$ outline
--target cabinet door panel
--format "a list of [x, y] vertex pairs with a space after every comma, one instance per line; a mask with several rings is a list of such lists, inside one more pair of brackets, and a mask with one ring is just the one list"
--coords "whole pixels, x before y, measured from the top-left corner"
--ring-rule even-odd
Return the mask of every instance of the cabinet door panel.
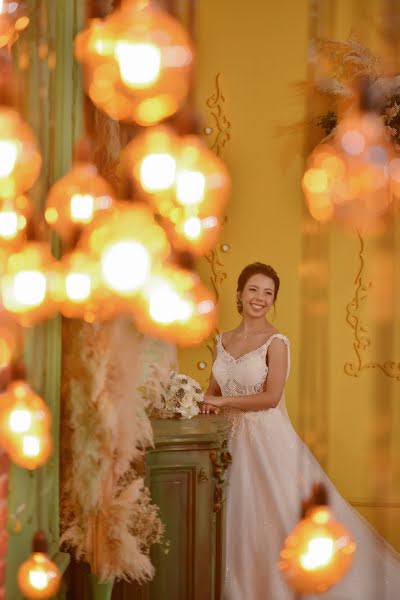
[[[158, 547], [151, 553], [156, 572], [155, 580], [150, 584], [150, 596], [152, 600], [158, 600], [167, 589], [170, 597], [179, 600], [201, 600], [213, 598], [212, 587], [213, 572], [210, 559], [214, 553], [212, 546], [211, 525], [212, 514], [211, 507], [212, 487], [209, 470], [199, 462], [184, 465], [170, 464], [161, 465], [158, 459], [157, 466], [149, 467], [149, 476], [153, 501], [160, 506], [160, 516], [166, 528], [166, 539], [169, 543], [169, 551], [167, 556], [162, 548]], [[188, 462], [191, 453], [187, 453], [184, 462]]]

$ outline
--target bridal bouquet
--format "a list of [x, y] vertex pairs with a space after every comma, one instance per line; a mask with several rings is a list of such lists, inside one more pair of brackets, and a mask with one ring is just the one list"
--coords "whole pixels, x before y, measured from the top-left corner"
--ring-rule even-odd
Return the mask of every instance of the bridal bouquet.
[[163, 418], [171, 418], [178, 414], [183, 419], [190, 419], [200, 413], [198, 404], [204, 401], [204, 395], [198, 382], [184, 374], [179, 374], [174, 371], [170, 373], [170, 378], [163, 384], [161, 395], [154, 407], [157, 415]]

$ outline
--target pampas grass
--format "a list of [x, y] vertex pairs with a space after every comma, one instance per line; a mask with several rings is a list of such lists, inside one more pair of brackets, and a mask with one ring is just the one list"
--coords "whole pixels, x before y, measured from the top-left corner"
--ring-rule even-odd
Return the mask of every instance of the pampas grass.
[[125, 578], [142, 582], [152, 578], [153, 570], [149, 557], [150, 546], [162, 539], [163, 528], [158, 516], [158, 509], [151, 503], [148, 491], [134, 466], [143, 463], [145, 449], [153, 443], [151, 426], [145, 411], [144, 399], [137, 389], [139, 370], [143, 361], [144, 340], [128, 319], [120, 318], [112, 322], [93, 325], [65, 322], [63, 406], [63, 419], [66, 426], [62, 443], [62, 544], [74, 552], [76, 558], [87, 562], [102, 583]]

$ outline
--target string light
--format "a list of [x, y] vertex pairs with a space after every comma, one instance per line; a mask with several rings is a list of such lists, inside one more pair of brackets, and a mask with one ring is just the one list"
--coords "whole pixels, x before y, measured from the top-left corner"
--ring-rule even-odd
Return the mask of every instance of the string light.
[[216, 319], [216, 307], [214, 298], [201, 282], [198, 277], [189, 271], [170, 265], [163, 268], [153, 273], [135, 301], [134, 310], [134, 316], [140, 328], [144, 331], [182, 346], [192, 346], [200, 343], [209, 336], [215, 325]]
[[50, 190], [46, 201], [45, 218], [48, 224], [67, 242], [71, 240], [76, 232], [79, 232], [92, 221], [97, 212], [110, 209], [113, 203], [113, 191], [111, 187], [98, 173], [95, 165], [88, 163], [77, 163], [69, 173], [57, 181]]
[[41, 166], [42, 159], [38, 150], [35, 138], [30, 127], [23, 121], [18, 112], [13, 109], [5, 107], [0, 107], [0, 198], [5, 199], [14, 198], [28, 190], [34, 183], [38, 177]]
[[2, 442], [14, 463], [24, 468], [33, 469], [43, 465], [49, 458], [51, 451], [51, 439], [50, 434], [51, 418], [49, 410], [43, 399], [35, 393], [25, 381], [18, 380], [11, 383], [1, 398], [0, 409], [1, 436]]
[[106, 213], [97, 215], [92, 224], [84, 233], [80, 246], [83, 250], [88, 252], [100, 263], [101, 275], [105, 287], [118, 296], [129, 298], [136, 294], [146, 281], [152, 268], [161, 263], [167, 258], [170, 248], [164, 230], [155, 222], [152, 212], [145, 205], [128, 203], [120, 201], [113, 210]]
[[14, 198], [0, 199], [0, 244], [6, 249], [10, 251], [20, 248], [26, 236], [26, 231], [27, 225], [32, 213], [32, 207], [29, 198], [23, 195]]
[[75, 46], [77, 58], [84, 66], [86, 88], [92, 101], [112, 118], [137, 123], [145, 126], [155, 124], [176, 112], [188, 93], [192, 60], [192, 51], [187, 33], [181, 25], [151, 1], [123, 0], [122, 5], [104, 20], [94, 20], [90, 22], [89, 27], [77, 36]]
[[28, 242], [21, 251], [11, 254], [8, 260], [1, 282], [1, 293], [4, 306], [23, 326], [29, 326], [52, 315], [55, 310], [55, 306], [50, 296], [49, 289], [49, 280], [54, 262], [47, 244], [40, 242]]
[[124, 151], [124, 161], [128, 172], [144, 196], [162, 216], [170, 218], [172, 213], [180, 213], [182, 218], [185, 214], [185, 209], [195, 210], [201, 219], [210, 215], [220, 216], [223, 212], [230, 192], [230, 179], [226, 168], [222, 161], [194, 135], [178, 137], [170, 127], [160, 126], [147, 131], [133, 139]]
[[[331, 138], [318, 146], [310, 156], [307, 169], [304, 175], [302, 183], [306, 199], [311, 215], [320, 222], [338, 221], [343, 224], [365, 230], [373, 230], [380, 226], [384, 216], [388, 214], [393, 204], [394, 192], [399, 191], [400, 171], [400, 163], [388, 138], [382, 118], [372, 110], [357, 108], [341, 119]], [[368, 100], [369, 88], [367, 84], [361, 91], [360, 105], [365, 104]]]
[[18, 572], [18, 586], [22, 594], [29, 600], [46, 600], [54, 597], [59, 590], [61, 581], [61, 574], [57, 566], [50, 560], [46, 554], [47, 550], [47, 541], [45, 535], [41, 532], [37, 532], [34, 537], [33, 542], [32, 553], [28, 560], [21, 565]]
[[220, 231], [220, 220], [230, 192], [230, 179], [226, 168], [220, 159], [213, 153], [195, 136], [190, 135], [182, 137], [177, 136], [170, 127], [160, 126], [135, 137], [125, 150], [124, 159], [128, 173], [133, 179], [137, 189], [141, 191], [142, 195], [164, 219], [163, 224], [174, 246], [179, 250], [188, 251], [196, 255], [204, 255], [216, 244]]
[[352, 563], [356, 546], [347, 530], [338, 522], [334, 520], [331, 510], [327, 505], [324, 498], [316, 499], [321, 493], [321, 486], [314, 489], [314, 497], [310, 502], [304, 516], [287, 538], [280, 554], [279, 568], [283, 573], [289, 585], [299, 593], [312, 594], [317, 594], [325, 592], [343, 578], [350, 568]]
[[65, 255], [57, 266], [52, 282], [50, 293], [53, 299], [62, 315], [68, 318], [82, 318], [88, 322], [92, 322], [97, 319], [107, 319], [117, 315], [115, 301], [107, 291], [102, 281], [99, 262], [95, 260], [85, 252], [76, 250]]

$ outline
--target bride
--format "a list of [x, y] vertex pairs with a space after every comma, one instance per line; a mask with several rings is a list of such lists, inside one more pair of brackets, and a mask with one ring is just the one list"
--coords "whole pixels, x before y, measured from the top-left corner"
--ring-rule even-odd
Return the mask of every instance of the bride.
[[280, 282], [277, 273], [268, 265], [255, 263], [245, 267], [238, 279], [237, 304], [243, 321], [237, 328], [218, 337], [211, 380], [201, 412], [207, 413], [223, 409], [232, 423], [230, 438], [230, 451], [234, 460], [230, 469], [227, 502], [227, 526], [226, 567], [223, 600], [293, 600], [294, 594], [286, 584], [277, 567], [279, 553], [286, 537], [298, 521], [301, 501], [310, 495], [312, 484], [321, 481], [327, 488], [329, 501], [336, 518], [346, 526], [358, 545], [352, 567], [342, 581], [320, 596], [329, 600], [394, 600], [400, 598], [400, 557], [386, 541], [341, 497], [316, 460], [294, 431], [286, 410], [284, 395], [284, 388], [290, 367], [290, 351], [288, 339], [274, 328], [265, 318], [277, 299]]

